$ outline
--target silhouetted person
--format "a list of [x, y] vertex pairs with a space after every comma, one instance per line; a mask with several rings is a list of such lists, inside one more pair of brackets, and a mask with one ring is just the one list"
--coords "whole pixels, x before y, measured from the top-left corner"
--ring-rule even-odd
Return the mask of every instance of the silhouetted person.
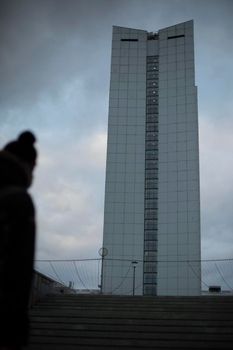
[[15, 350], [21, 349], [22, 346], [27, 344], [29, 327], [28, 322], [28, 307], [32, 282], [35, 236], [35, 212], [32, 200], [27, 190], [30, 186], [32, 181], [32, 174], [36, 163], [37, 153], [34, 144], [36, 140], [34, 136], [31, 132], [27, 131], [21, 134], [16, 141], [8, 143], [0, 152], [0, 316], [1, 320], [0, 331], [0, 350], [4, 349]]

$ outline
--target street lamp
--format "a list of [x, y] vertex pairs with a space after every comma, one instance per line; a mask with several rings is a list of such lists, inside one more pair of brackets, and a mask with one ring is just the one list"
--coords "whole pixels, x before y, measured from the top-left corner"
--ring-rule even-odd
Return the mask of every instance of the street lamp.
[[103, 247], [99, 249], [99, 254], [102, 258], [101, 271], [101, 277], [100, 292], [102, 295], [103, 291], [103, 268], [105, 255], [106, 257], [108, 254], [108, 249], [104, 247]]
[[132, 262], [133, 270], [133, 297], [135, 294], [135, 279], [136, 267], [138, 263], [137, 261], [132, 261], [131, 264]]

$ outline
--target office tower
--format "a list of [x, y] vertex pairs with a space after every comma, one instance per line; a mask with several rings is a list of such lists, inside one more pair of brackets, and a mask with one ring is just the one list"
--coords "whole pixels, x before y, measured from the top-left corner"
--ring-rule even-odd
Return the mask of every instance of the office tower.
[[199, 181], [198, 127], [197, 112], [197, 89], [195, 85], [194, 64], [193, 21], [189, 21], [159, 30], [157, 33], [115, 26], [113, 27], [108, 132], [103, 247], [107, 249], [108, 255], [104, 257], [102, 271], [102, 292], [111, 294], [164, 295], [200, 295], [200, 214]]

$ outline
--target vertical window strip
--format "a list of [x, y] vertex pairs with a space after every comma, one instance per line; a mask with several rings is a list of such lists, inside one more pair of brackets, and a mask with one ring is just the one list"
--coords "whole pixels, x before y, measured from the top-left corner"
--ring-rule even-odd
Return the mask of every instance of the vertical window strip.
[[157, 197], [158, 175], [158, 99], [152, 96], [158, 96], [158, 74], [159, 60], [158, 56], [147, 56], [147, 92], [146, 96], [147, 100], [146, 119], [146, 132], [145, 137], [146, 141], [145, 146], [145, 196], [144, 219], [144, 254], [143, 283], [143, 295], [157, 295], [157, 236], [157, 206], [158, 202]]

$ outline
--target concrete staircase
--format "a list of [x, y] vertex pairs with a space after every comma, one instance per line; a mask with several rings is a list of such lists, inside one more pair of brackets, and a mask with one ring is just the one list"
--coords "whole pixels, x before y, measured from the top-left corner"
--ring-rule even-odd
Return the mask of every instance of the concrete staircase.
[[42, 350], [117, 349], [219, 349], [233, 349], [233, 296], [209, 297], [141, 297], [86, 295], [50, 295], [31, 309], [31, 332], [29, 350]]

